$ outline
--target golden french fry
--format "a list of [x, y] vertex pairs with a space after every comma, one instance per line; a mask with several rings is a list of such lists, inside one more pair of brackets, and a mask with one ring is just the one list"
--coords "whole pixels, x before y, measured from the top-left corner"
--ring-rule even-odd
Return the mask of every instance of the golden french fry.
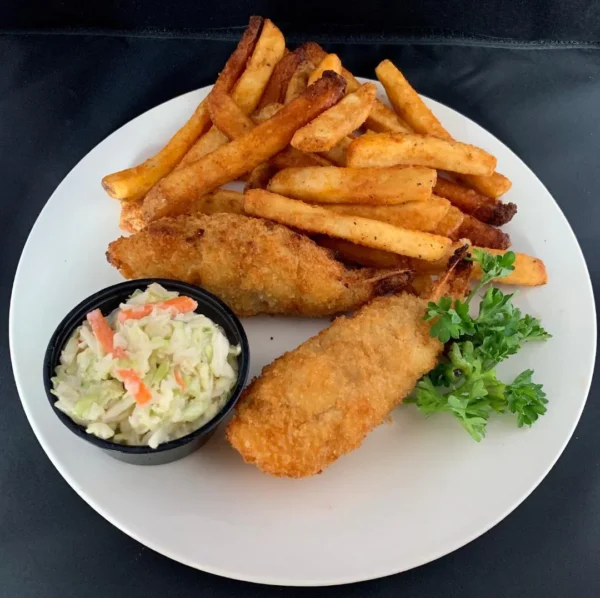
[[[522, 253], [515, 253], [516, 258], [513, 265], [515, 269], [507, 276], [495, 282], [510, 285], [535, 286], [540, 286], [546, 284], [548, 279], [545, 265], [541, 259]], [[426, 262], [422, 260], [412, 260], [409, 267], [419, 273], [439, 274], [446, 268], [448, 260], [452, 255], [453, 251], [463, 242], [459, 242], [454, 244], [443, 259], [435, 262]], [[472, 278], [476, 279], [480, 279], [482, 274], [480, 266], [475, 262], [472, 273]], [[472, 247], [496, 255], [502, 255], [507, 251], [487, 248]]]
[[200, 137], [185, 155], [173, 171], [181, 170], [196, 161], [220, 147], [228, 142], [228, 138], [220, 131], [216, 127], [212, 126], [205, 134]]
[[193, 205], [190, 213], [199, 212], [207, 214], [222, 213], [224, 212], [229, 213], [244, 214], [244, 197], [243, 193], [231, 190], [223, 189], [215, 189], [217, 190], [203, 196], [196, 202]]
[[278, 169], [308, 167], [327, 166], [331, 166], [331, 162], [319, 155], [315, 154], [308, 154], [300, 151], [290, 146], [289, 146], [274, 156], [271, 160], [274, 166]]
[[151, 189], [155, 183], [172, 170], [198, 138], [210, 125], [210, 120], [205, 100], [197, 108], [192, 116], [178, 132], [172, 137], [164, 148], [158, 153], [137, 166], [107, 175], [102, 180], [102, 186], [111, 197], [127, 202], [131, 197], [140, 195]]
[[435, 137], [413, 134], [393, 134], [382, 133], [366, 135], [356, 138], [350, 146], [347, 156], [348, 167], [386, 167], [400, 165], [410, 165], [423, 166], [459, 173], [488, 175], [493, 173], [497, 162], [495, 157], [475, 146], [454, 141]]
[[333, 251], [336, 259], [347, 263], [383, 269], [405, 269], [410, 262], [411, 258], [382, 250], [355, 244], [344, 239], [337, 238], [319, 235], [314, 239], [316, 243]]
[[267, 105], [263, 107], [252, 115], [252, 120], [257, 124], [261, 123], [275, 115], [277, 112], [283, 108], [284, 104], [276, 102]]
[[[415, 271], [416, 275], [413, 280], [413, 286], [417, 291], [421, 285], [426, 283], [429, 276], [442, 274], [447, 266], [448, 260], [459, 244], [453, 244], [442, 259], [435, 261], [428, 261], [410, 258], [386, 251], [360, 246], [342, 239], [320, 236], [314, 240], [319, 244], [335, 251], [339, 260], [368, 267], [385, 268], [402, 268]], [[514, 271], [506, 277], [496, 282], [501, 284], [527, 286], [540, 286], [546, 284], [548, 279], [546, 268], [542, 260], [522, 253], [515, 253]], [[478, 264], [474, 264], [471, 276], [475, 279], [480, 279], [482, 274], [481, 269]], [[504, 251], [486, 248], [478, 248], [496, 255], [506, 253]]]
[[355, 92], [348, 94], [334, 106], [320, 115], [314, 120], [294, 134], [291, 144], [294, 148], [307, 152], [324, 152], [332, 149], [339, 142], [362, 125], [367, 117], [376, 98], [376, 86], [370, 82], [362, 86]]
[[[401, 72], [389, 60], [385, 60], [376, 67], [376, 75], [386, 90], [389, 99], [394, 108], [407, 122], [412, 129], [417, 133], [425, 134], [449, 140], [453, 138], [428, 108], [418, 94], [410, 85]], [[494, 172], [490, 175], [461, 175], [461, 180], [481, 193], [493, 197], [498, 197], [507, 191], [511, 185], [510, 180], [499, 173]]]
[[403, 228], [439, 234], [438, 225], [446, 215], [450, 208], [450, 202], [442, 198], [434, 196], [425, 201], [412, 201], [401, 204], [377, 206], [373, 205], [337, 204], [323, 205], [323, 207], [333, 212], [377, 220]]
[[375, 132], [388, 133], [412, 133], [411, 129], [401, 118], [384, 104], [378, 100], [376, 100], [369, 116], [366, 121], [366, 125], [368, 129]]
[[184, 213], [195, 200], [209, 192], [239, 177], [269, 159], [287, 146], [296, 131], [339, 100], [344, 95], [345, 85], [344, 79], [334, 73], [328, 73], [304, 93], [282, 109], [270, 119], [262, 123], [246, 134], [221, 147], [186, 167], [169, 175], [160, 181], [144, 199], [144, 216], [147, 222], [166, 216]]
[[287, 168], [277, 173], [269, 183], [268, 191], [314, 203], [360, 203], [376, 205], [390, 205], [413, 201], [422, 201], [429, 198], [437, 175], [435, 170], [420, 167], [368, 169], [361, 169], [329, 167]]
[[[402, 133], [408, 133], [412, 132], [411, 128], [395, 113], [379, 100], [375, 100], [370, 114], [365, 124], [368, 128], [377, 132]], [[319, 45], [313, 42], [308, 42], [301, 47], [308, 57], [313, 63], [318, 64], [328, 55]], [[342, 76], [347, 80], [347, 93], [357, 91], [361, 84], [349, 71], [342, 67]]]
[[444, 139], [453, 139], [450, 135], [408, 82], [400, 71], [388, 60], [384, 60], [377, 66], [375, 71], [378, 79], [382, 84], [395, 111], [401, 116], [416, 133], [431, 135]]
[[352, 137], [343, 137], [334, 147], [321, 155], [334, 164], [338, 166], [346, 166], [347, 156], [347, 151], [353, 139]]
[[328, 54], [317, 66], [310, 75], [308, 81], [308, 85], [312, 84], [322, 77], [323, 73], [328, 70], [341, 74], [342, 68], [341, 61], [336, 54]]
[[256, 189], [246, 192], [244, 206], [246, 213], [275, 221], [311, 233], [323, 234], [348, 240], [357, 244], [389, 251], [403, 255], [429, 260], [437, 260], [444, 256], [452, 241], [446, 238], [418, 231], [407, 230], [382, 222], [359, 217], [332, 213], [321, 207], [313, 206], [266, 191]]
[[458, 232], [463, 223], [465, 216], [459, 209], [451, 205], [443, 218], [439, 221], [434, 232], [437, 234], [448, 237], [454, 240], [459, 239]]
[[250, 114], [255, 110], [259, 103], [275, 67], [282, 57], [285, 50], [285, 40], [283, 35], [270, 19], [265, 19], [263, 27], [259, 38], [244, 71], [237, 82], [232, 93], [232, 97], [245, 114]]
[[472, 189], [467, 188], [455, 182], [439, 177], [433, 190], [436, 194], [447, 199], [455, 206], [463, 212], [476, 218], [482, 222], [496, 226], [500, 226], [509, 222], [517, 211], [517, 206], [513, 203], [504, 203], [500, 200], [483, 195]]
[[[548, 280], [547, 271], [544, 263], [541, 259], [521, 253], [515, 253], [516, 258], [514, 264], [514, 270], [506, 277], [495, 281], [499, 283], [513, 285], [534, 286], [538, 286], [546, 284]], [[502, 255], [507, 251], [485, 248], [478, 248], [496, 255]], [[478, 264], [474, 264], [474, 268], [473, 277], [478, 279], [481, 278], [481, 270]]]
[[251, 189], [265, 189], [269, 181], [276, 172], [276, 168], [270, 163], [266, 162], [259, 165], [252, 170], [249, 175], [243, 191], [245, 192]]
[[284, 103], [287, 104], [300, 95], [305, 91], [308, 85], [308, 80], [310, 75], [314, 70], [315, 66], [310, 60], [303, 60], [298, 66], [289, 81], [287, 89], [285, 94]]
[[[124, 200], [147, 193], [159, 180], [171, 172], [200, 136], [207, 130], [210, 125], [207, 102], [203, 101], [197, 108], [191, 117], [158, 153], [137, 166], [105, 176], [102, 180], [102, 185], [110, 196]], [[248, 27], [244, 33], [237, 47], [219, 76], [217, 83], [224, 89], [229, 92], [240, 75], [256, 44], [263, 21], [261, 17], [251, 17]]]
[[[231, 97], [226, 94], [216, 92], [210, 95], [209, 106], [212, 120], [215, 124], [229, 139], [236, 139], [252, 130], [256, 123], [264, 122], [275, 115], [283, 106], [276, 104], [270, 105], [261, 110], [259, 114], [252, 119], [245, 115]], [[314, 166], [323, 165], [329, 166], [330, 162], [320, 156], [302, 153], [289, 145], [271, 159], [273, 165], [279, 169], [290, 167]]]
[[227, 93], [231, 92], [237, 82], [244, 71], [251, 56], [256, 46], [264, 21], [263, 17], [251, 17], [249, 24], [236, 48], [226, 63], [223, 69], [219, 74], [213, 87], [222, 92]]
[[[285, 43], [282, 33], [268, 18], [264, 23], [260, 36], [244, 70], [235, 85], [230, 97], [244, 114], [249, 114], [254, 111], [259, 102], [269, 78], [285, 49]], [[178, 170], [188, 165], [227, 143], [228, 139], [218, 128], [213, 126], [208, 132], [199, 139], [183, 158], [177, 167]], [[216, 85], [215, 94], [225, 94], [226, 88], [222, 85]]]
[[268, 83], [258, 105], [258, 109], [261, 110], [270, 104], [279, 103], [283, 104], [290, 79], [302, 61], [306, 60], [305, 52], [300, 47], [292, 52], [286, 50], [284, 55], [275, 67]]
[[226, 94], [215, 91], [210, 95], [208, 102], [209, 111], [214, 127], [220, 131], [225, 137], [226, 141], [238, 138], [252, 131], [256, 126], [253, 120], [245, 114], [232, 97]]
[[495, 171], [492, 175], [488, 176], [466, 175], [459, 175], [460, 180], [480, 193], [494, 198], [498, 198], [509, 190], [513, 183], [505, 176]]

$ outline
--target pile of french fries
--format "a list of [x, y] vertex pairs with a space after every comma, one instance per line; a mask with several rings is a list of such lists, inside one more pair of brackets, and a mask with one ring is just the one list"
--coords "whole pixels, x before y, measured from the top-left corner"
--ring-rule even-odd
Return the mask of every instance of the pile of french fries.
[[[472, 245], [500, 253], [510, 247], [510, 237], [499, 228], [516, 214], [516, 206], [499, 199], [511, 186], [510, 180], [496, 171], [496, 158], [483, 149], [454, 140], [394, 64], [385, 59], [375, 70], [392, 108], [377, 99], [375, 83], [362, 84], [342, 66], [339, 56], [328, 54], [316, 43], [307, 43], [290, 52], [282, 33], [270, 20], [252, 16], [248, 27], [206, 99], [160, 152], [139, 165], [104, 177], [102, 184], [109, 195], [122, 201], [121, 228], [134, 233], [158, 218], [195, 213], [233, 212], [271, 220], [304, 232], [348, 264], [384, 268], [409, 268], [426, 278], [441, 272], [457, 244], [467, 239]], [[540, 259], [517, 253], [515, 272], [502, 281], [509, 284], [540, 285], [547, 282], [546, 268]], [[244, 180], [244, 193], [223, 189], [224, 184]]]

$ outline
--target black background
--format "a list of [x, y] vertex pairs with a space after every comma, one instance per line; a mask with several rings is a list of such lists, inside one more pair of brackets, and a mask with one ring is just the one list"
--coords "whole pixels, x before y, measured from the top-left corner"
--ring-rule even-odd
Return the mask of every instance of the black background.
[[243, 27], [252, 13], [268, 16], [289, 34], [311, 35], [320, 34], [329, 36], [371, 34], [384, 37], [417, 35], [422, 36], [444, 35], [519, 40], [552, 40], [597, 42], [600, 37], [600, 5], [592, 0], [530, 0], [521, 2], [514, 0], [430, 0], [408, 1], [372, 0], [360, 2], [334, 2], [323, 0], [305, 0], [301, 2], [285, 2], [278, 0], [233, 1], [213, 0], [168, 2], [157, 0], [107, 0], [100, 2], [28, 0], [21, 2], [2, 0], [5, 5], [0, 26], [7, 29], [61, 29], [80, 30], [84, 28], [146, 32], [151, 31], [167, 34], [180, 31], [222, 34], [224, 30]]
[[[234, 44], [228, 40], [250, 12], [244, 3], [183, 3], [181, 10], [157, 3], [105, 3], [87, 7], [67, 0], [52, 7], [25, 2], [4, 12], [1, 26], [11, 30], [0, 36], [0, 160], [2, 176], [0, 207], [0, 307], [5, 328], [0, 349], [0, 388], [3, 404], [0, 414], [0, 596], [280, 596], [585, 596], [600, 596], [600, 434], [599, 388], [595, 382], [583, 417], [568, 448], [548, 477], [524, 504], [486, 535], [453, 554], [418, 569], [394, 577], [340, 588], [298, 589], [269, 588], [222, 579], [174, 563], [131, 540], [92, 511], [59, 476], [39, 446], [23, 414], [12, 379], [6, 329], [10, 291], [17, 261], [29, 230], [48, 197], [76, 162], [113, 130], [145, 110], [165, 100], [213, 81]], [[600, 136], [600, 53], [593, 48], [572, 47], [567, 41], [597, 41], [596, 2], [532, 2], [515, 14], [506, 2], [448, 3], [424, 1], [415, 6], [395, 5], [394, 20], [379, 1], [337, 11], [325, 2], [290, 6], [272, 2], [254, 3], [252, 11], [270, 15], [298, 39], [317, 33], [344, 43], [329, 45], [356, 74], [368, 76], [382, 57], [394, 59], [420, 91], [468, 115], [507, 143], [541, 178], [568, 217], [586, 254], [596, 293], [600, 279], [598, 245], [600, 217], [598, 155]], [[562, 41], [546, 48], [472, 38], [486, 35], [521, 42], [529, 40]], [[342, 37], [351, 25], [354, 33], [371, 36], [385, 31], [387, 43], [374, 43], [375, 37]], [[67, 28], [69, 32], [41, 34], [51, 28]], [[560, 352], [569, 348], [557, 348], [556, 366], [560, 368]], [[451, 33], [454, 39], [433, 37]]]

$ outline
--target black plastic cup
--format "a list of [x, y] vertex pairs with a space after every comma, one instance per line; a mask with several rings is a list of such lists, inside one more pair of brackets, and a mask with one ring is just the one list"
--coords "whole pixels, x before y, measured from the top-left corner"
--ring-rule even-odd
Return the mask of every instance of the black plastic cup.
[[[118, 460], [137, 465], [157, 465], [173, 462], [190, 454], [205, 444], [212, 436], [219, 425], [232, 409], [238, 400], [247, 380], [250, 361], [250, 356], [248, 340], [240, 321], [226, 304], [210, 293], [193, 285], [173, 280], [149, 278], [123, 282], [99, 291], [78, 304], [61, 322], [52, 336], [45, 354], [43, 369], [43, 377], [46, 394], [54, 412], [63, 424], [73, 433], [84, 440], [102, 449]], [[196, 312], [204, 315], [221, 327], [232, 345], [240, 345], [241, 352], [238, 358], [238, 379], [227, 402], [214, 418], [195, 431], [186, 436], [159, 445], [156, 449], [146, 446], [128, 446], [104, 440], [86, 432], [85, 428], [77, 424], [67, 415], [53, 406], [58, 399], [51, 393], [52, 385], [51, 379], [55, 374], [55, 369], [59, 363], [62, 349], [74, 331], [85, 319], [88, 312], [98, 309], [105, 315], [109, 314], [128, 298], [137, 289], [145, 289], [150, 283], [157, 283], [170, 291], [175, 291], [192, 298], [198, 302]]]

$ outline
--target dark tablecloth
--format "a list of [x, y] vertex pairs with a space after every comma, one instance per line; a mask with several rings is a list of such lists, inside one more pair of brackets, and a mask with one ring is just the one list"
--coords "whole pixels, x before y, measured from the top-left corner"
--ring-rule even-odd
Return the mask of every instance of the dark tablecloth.
[[[362, 584], [318, 590], [269, 588], [223, 579], [187, 568], [144, 548], [102, 519], [69, 488], [43, 453], [24, 416], [13, 382], [6, 331], [10, 291], [18, 258], [31, 226], [53, 190], [79, 159], [116, 128], [152, 106], [212, 81], [233, 46], [232, 42], [135, 36], [49, 35], [0, 35], [0, 115], [1, 213], [0, 307], [5, 325], [0, 351], [0, 380], [3, 406], [0, 412], [0, 595], [9, 597], [120, 596], [290, 596], [310, 594], [332, 596], [426, 596], [497, 597], [600, 596], [600, 387], [595, 382], [581, 422], [568, 448], [548, 477], [524, 504], [489, 533], [453, 554], [408, 573]], [[473, 118], [517, 152], [547, 186], [572, 224], [588, 261], [596, 292], [600, 282], [599, 229], [600, 221], [600, 172], [598, 168], [600, 133], [600, 52], [591, 48], [538, 49], [494, 44], [472, 45], [464, 41], [459, 44], [363, 44], [330, 46], [356, 74], [371, 76], [376, 63], [386, 56], [396, 61], [419, 90]], [[557, 347], [556, 362], [560, 368], [560, 351]], [[42, 309], [44, 289], [39, 290]]]

